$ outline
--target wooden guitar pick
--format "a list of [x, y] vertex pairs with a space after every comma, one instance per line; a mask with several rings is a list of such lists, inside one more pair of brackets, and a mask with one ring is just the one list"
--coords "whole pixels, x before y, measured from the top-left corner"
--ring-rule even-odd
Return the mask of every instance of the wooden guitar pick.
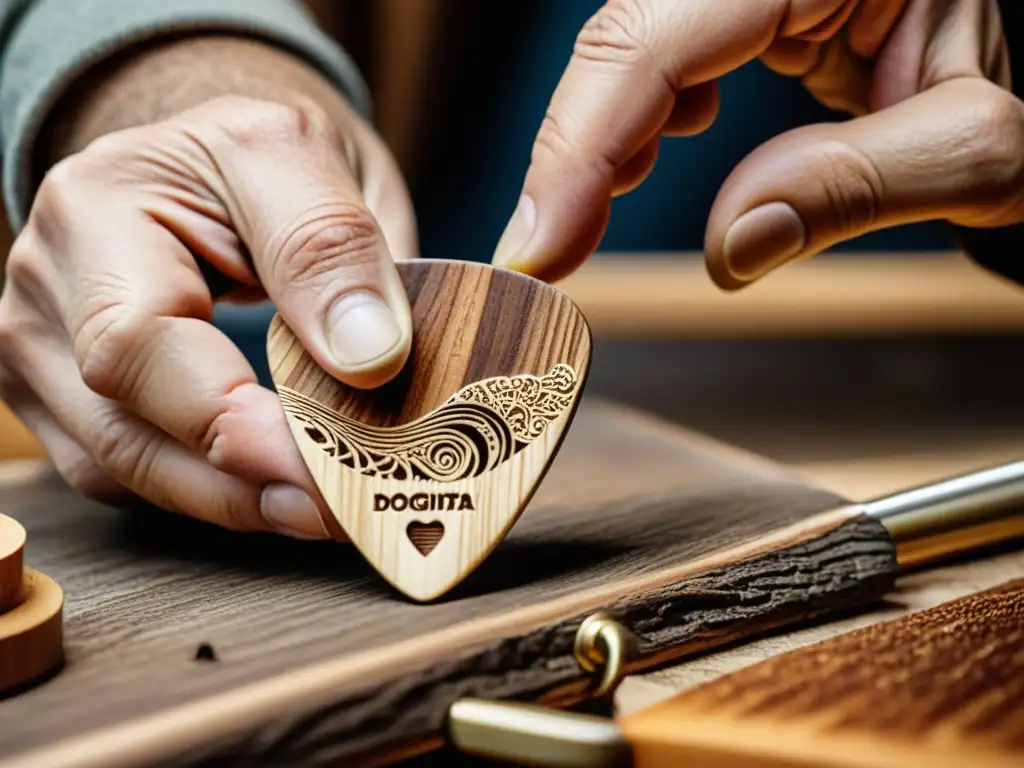
[[590, 365], [591, 339], [588, 325], [577, 307], [559, 290], [522, 274], [482, 264], [420, 259], [398, 264], [412, 310], [414, 340], [410, 358], [397, 378], [376, 390], [359, 390], [344, 385], [324, 371], [305, 350], [280, 316], [274, 317], [268, 335], [268, 356], [271, 370], [288, 422], [306, 463], [334, 518], [325, 522], [338, 537], [347, 536], [387, 581], [413, 599], [424, 601], [440, 597], [469, 575], [507, 535], [542, 479], [574, 415]]

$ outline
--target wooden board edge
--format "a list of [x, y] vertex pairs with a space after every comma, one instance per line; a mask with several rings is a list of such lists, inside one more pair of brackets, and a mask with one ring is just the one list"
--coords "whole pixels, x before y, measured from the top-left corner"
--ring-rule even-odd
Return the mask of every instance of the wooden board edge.
[[1024, 330], [1024, 289], [977, 266], [959, 250], [928, 253], [832, 253], [792, 263], [739, 292], [722, 292], [708, 277], [702, 254], [696, 252], [631, 254], [608, 252], [596, 254], [573, 274], [557, 284], [587, 316], [596, 338], [820, 338], [946, 334], [1017, 333]]
[[[421, 680], [426, 670], [443, 678], [446, 667], [484, 653], [497, 637], [504, 643], [511, 636], [549, 635], [569, 651], [559, 659], [542, 648], [538, 660], [547, 671], [535, 697], [582, 695], [587, 680], [571, 656], [572, 639], [578, 625], [588, 614], [601, 609], [624, 617], [631, 610], [647, 610], [679, 596], [701, 576], [768, 559], [774, 554], [818, 542], [829, 547], [829, 535], [853, 529], [866, 530], [877, 544], [870, 569], [847, 573], [842, 600], [835, 590], [800, 597], [798, 615], [793, 610], [749, 624], [750, 631], [763, 631], [845, 607], [875, 601], [890, 588], [896, 573], [895, 553], [883, 527], [854, 505], [834, 509], [727, 550], [646, 576], [589, 590], [499, 616], [474, 620], [390, 647], [387, 652], [373, 651], [342, 659], [330, 660], [112, 727], [100, 729], [1, 761], [0, 766], [16, 768], [45, 764], [54, 768], [113, 768], [169, 759], [181, 762], [183, 745], [209, 745], [214, 749], [275, 723], [272, 730], [281, 733], [281, 721], [308, 721], [311, 712], [339, 707], [339, 695], [362, 697], [379, 685], [381, 671], [387, 669], [395, 681]], [[631, 673], [744, 638], [747, 631], [724, 631], [690, 644], [670, 642], [667, 647], [649, 646]], [[381, 745], [365, 749], [367, 758]]]

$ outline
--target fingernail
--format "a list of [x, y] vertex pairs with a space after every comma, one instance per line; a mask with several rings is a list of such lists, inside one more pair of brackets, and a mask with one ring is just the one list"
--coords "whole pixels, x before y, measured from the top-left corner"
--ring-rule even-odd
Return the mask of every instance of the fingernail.
[[797, 255], [804, 249], [806, 242], [806, 229], [798, 214], [790, 205], [780, 202], [773, 202], [756, 208], [740, 217], [731, 225], [724, 240], [723, 253], [726, 267], [734, 278], [746, 281], [756, 280]]
[[530, 196], [523, 194], [502, 236], [499, 241], [492, 259], [493, 264], [499, 266], [505, 266], [509, 265], [525, 245], [533, 233], [536, 223], [536, 205]]
[[296, 538], [307, 539], [329, 539], [329, 533], [321, 520], [316, 504], [305, 492], [294, 486], [282, 483], [271, 483], [264, 487], [261, 497], [261, 512], [266, 521], [283, 534]]
[[358, 291], [343, 296], [334, 306], [328, 315], [327, 334], [332, 351], [338, 362], [344, 366], [359, 366], [384, 356], [397, 346], [401, 337], [401, 332], [393, 312], [380, 297], [368, 291]]

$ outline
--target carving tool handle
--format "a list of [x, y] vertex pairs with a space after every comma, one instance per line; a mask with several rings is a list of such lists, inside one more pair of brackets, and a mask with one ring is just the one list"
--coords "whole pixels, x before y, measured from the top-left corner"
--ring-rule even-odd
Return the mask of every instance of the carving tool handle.
[[1024, 538], [1024, 461], [1018, 461], [946, 479], [899, 492], [863, 503], [866, 512], [879, 520], [886, 526], [896, 545], [898, 562], [905, 567], [916, 567], [955, 557], [977, 549]]

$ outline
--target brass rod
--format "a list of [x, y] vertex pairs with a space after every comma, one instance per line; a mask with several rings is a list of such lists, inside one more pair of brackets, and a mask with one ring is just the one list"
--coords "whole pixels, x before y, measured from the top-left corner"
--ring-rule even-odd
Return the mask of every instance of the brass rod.
[[951, 558], [977, 549], [1024, 538], [1024, 461], [1018, 461], [954, 477], [909, 489], [862, 503], [868, 514], [880, 520], [886, 526], [897, 547], [897, 557], [901, 566], [913, 567]]
[[630, 764], [631, 749], [619, 725], [612, 719], [518, 702], [494, 701], [466, 698], [453, 703], [449, 711], [448, 736], [451, 744], [462, 753], [525, 766], [542, 766], [546, 768], [621, 768]]

